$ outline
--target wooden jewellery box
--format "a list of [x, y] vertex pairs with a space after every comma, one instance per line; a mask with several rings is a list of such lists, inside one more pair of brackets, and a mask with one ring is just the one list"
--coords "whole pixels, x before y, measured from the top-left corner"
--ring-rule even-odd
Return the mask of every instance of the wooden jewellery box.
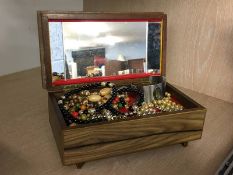
[[[165, 82], [166, 72], [166, 33], [167, 19], [166, 14], [154, 12], [136, 13], [98, 13], [82, 12], [38, 11], [38, 23], [42, 80], [43, 86], [48, 92], [49, 120], [62, 162], [65, 166], [75, 164], [80, 167], [86, 162], [103, 158], [135, 152], [173, 144], [182, 144], [186, 146], [188, 142], [201, 138], [206, 113], [206, 109], [170, 84]], [[100, 97], [101, 91], [93, 92], [93, 89], [106, 85], [110, 86], [104, 90], [112, 90], [108, 96], [111, 100], [107, 103], [110, 107], [118, 112], [111, 114], [101, 106], [105, 97]], [[80, 98], [81, 102], [74, 105], [73, 100], [63, 101], [59, 98], [76, 98], [80, 95], [71, 95], [80, 88], [89, 96]], [[99, 111], [104, 110], [105, 114], [100, 113], [98, 117], [90, 113], [83, 114], [88, 106], [97, 106], [94, 110]], [[129, 106], [131, 102], [140, 97], [141, 102], [139, 106]], [[124, 89], [139, 89], [133, 96], [130, 92], [126, 92], [122, 95]], [[75, 119], [69, 120], [64, 116], [75, 117]], [[153, 101], [147, 103], [148, 99]], [[86, 92], [85, 88], [90, 87]], [[119, 102], [119, 98], [124, 101]], [[78, 123], [68, 123], [74, 121]], [[129, 112], [132, 109], [136, 111]], [[114, 94], [118, 95], [113, 98]]]

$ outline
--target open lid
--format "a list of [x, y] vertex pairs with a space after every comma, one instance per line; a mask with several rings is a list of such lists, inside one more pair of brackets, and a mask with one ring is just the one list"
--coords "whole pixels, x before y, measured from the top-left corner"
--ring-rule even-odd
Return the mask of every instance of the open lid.
[[152, 76], [165, 76], [166, 38], [166, 27], [167, 21], [166, 14], [155, 12], [131, 13], [76, 12], [44, 11], [38, 11], [38, 24], [40, 48], [41, 68], [43, 88], [52, 91], [62, 90], [67, 85], [105, 81], [109, 81], [124, 80], [128, 82], [133, 79], [139, 79]]

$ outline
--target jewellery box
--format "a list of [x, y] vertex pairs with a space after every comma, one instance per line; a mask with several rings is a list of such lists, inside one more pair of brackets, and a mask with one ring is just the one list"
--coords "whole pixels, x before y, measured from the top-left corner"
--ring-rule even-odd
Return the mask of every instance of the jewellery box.
[[181, 144], [186, 147], [189, 141], [200, 139], [202, 135], [206, 109], [170, 84], [166, 82], [166, 35], [167, 19], [166, 14], [154, 12], [134, 13], [106, 13], [43, 11], [38, 11], [38, 23], [40, 50], [42, 81], [43, 86], [48, 92], [49, 121], [63, 164], [68, 165], [76, 164], [79, 168], [86, 162], [103, 158], [135, 152], [173, 144]]

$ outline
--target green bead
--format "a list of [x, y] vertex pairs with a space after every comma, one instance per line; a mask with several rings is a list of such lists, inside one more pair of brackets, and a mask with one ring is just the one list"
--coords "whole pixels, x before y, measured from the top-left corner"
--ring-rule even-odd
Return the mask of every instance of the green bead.
[[120, 102], [118, 105], [119, 108], [123, 107], [123, 106]]
[[80, 109], [80, 104], [76, 104], [75, 108], [76, 106], [76, 109]]

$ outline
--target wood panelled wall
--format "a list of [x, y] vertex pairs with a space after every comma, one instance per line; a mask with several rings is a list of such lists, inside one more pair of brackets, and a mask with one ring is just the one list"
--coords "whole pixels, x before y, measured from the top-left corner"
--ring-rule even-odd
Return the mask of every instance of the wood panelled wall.
[[104, 11], [108, 12], [125, 11], [131, 12], [156, 11], [160, 11], [165, 12], [168, 16], [168, 23], [167, 58], [167, 80], [171, 83], [228, 101], [233, 102], [233, 0], [177, 0], [126, 0], [84, 0], [84, 11]]

